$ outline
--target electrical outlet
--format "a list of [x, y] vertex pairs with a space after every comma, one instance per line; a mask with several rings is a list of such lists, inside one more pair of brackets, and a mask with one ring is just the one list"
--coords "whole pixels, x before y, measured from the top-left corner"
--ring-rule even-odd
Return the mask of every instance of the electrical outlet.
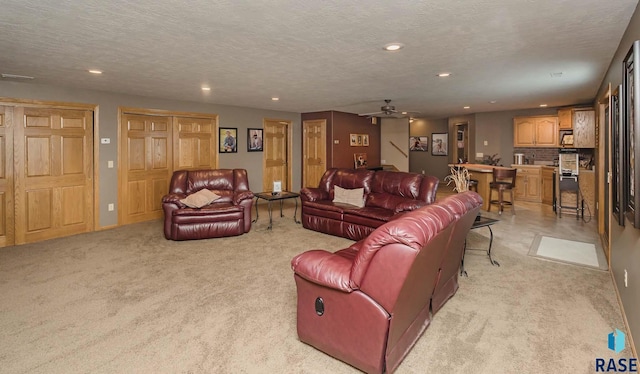
[[628, 286], [628, 276], [627, 269], [624, 269], [624, 287], [627, 288]]
[[114, 211], [115, 208], [114, 203], [110, 203], [109, 205], [108, 203], [108, 211]]
[[386, 160], [382, 159], [384, 160], [381, 160], [381, 164], [384, 164], [382, 165], [386, 164]]
[[421, 171], [423, 175], [425, 174], [425, 170], [423, 170]]
[[488, 146], [488, 141], [486, 140], [484, 140], [484, 146]]
[[479, 159], [483, 158], [483, 153], [479, 152], [477, 153], [476, 154], [476, 158], [480, 158]]

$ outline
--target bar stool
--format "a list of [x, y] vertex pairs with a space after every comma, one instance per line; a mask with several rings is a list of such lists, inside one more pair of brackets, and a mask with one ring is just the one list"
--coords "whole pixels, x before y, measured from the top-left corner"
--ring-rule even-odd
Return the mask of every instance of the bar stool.
[[[513, 191], [515, 187], [517, 169], [499, 168], [493, 168], [493, 180], [489, 185], [490, 189], [488, 211], [491, 211], [491, 204], [499, 204], [499, 214], [502, 214], [505, 205], [511, 205], [512, 209], [512, 214], [515, 214]], [[509, 190], [510, 196], [510, 201], [504, 201], [504, 192]], [[494, 189], [498, 194], [498, 200], [492, 200], [493, 193]]]
[[473, 179], [469, 179], [468, 184], [468, 189], [473, 191], [478, 192], [478, 180]]

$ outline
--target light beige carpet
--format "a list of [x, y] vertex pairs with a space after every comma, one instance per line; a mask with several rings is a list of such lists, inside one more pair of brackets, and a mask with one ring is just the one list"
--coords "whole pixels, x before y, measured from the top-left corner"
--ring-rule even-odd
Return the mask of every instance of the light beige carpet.
[[[284, 219], [275, 214], [273, 231], [265, 231], [267, 214], [262, 215], [249, 234], [231, 238], [181, 242], [166, 241], [162, 235], [162, 222], [156, 221], [16, 247], [0, 248], [0, 373], [356, 373], [355, 369], [299, 341], [296, 334], [296, 291], [290, 264], [291, 258], [302, 251], [318, 248], [337, 250], [348, 246], [352, 241], [306, 230], [292, 221], [292, 209], [286, 209]], [[496, 236], [492, 253], [502, 266], [491, 266], [485, 254], [468, 255], [464, 263], [470, 277], [461, 279], [460, 291], [440, 311], [396, 372], [400, 373], [593, 373], [595, 357], [611, 357], [606, 337], [613, 328], [624, 328], [609, 274], [534, 259], [526, 255], [526, 246], [506, 239], [511, 230], [526, 235], [517, 220], [531, 220], [520, 210], [517, 216], [493, 226]], [[488, 238], [473, 231], [469, 237], [470, 245], [483, 246]], [[627, 348], [620, 356], [631, 355]]]

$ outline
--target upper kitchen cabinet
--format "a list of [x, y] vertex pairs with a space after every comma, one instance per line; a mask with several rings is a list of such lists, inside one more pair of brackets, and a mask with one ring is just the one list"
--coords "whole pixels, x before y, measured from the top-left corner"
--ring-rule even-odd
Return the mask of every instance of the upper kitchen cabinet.
[[575, 110], [573, 113], [573, 128], [574, 148], [595, 148], [595, 114], [594, 110]]
[[563, 109], [559, 109], [558, 112], [559, 128], [560, 130], [571, 129], [573, 128], [573, 117], [572, 119], [573, 110], [570, 108], [565, 108]]
[[595, 148], [595, 113], [593, 109], [589, 108], [566, 108], [558, 110], [559, 124], [559, 135], [560, 146], [574, 148]]
[[514, 117], [514, 147], [558, 147], [558, 116], [536, 116], [534, 117]]

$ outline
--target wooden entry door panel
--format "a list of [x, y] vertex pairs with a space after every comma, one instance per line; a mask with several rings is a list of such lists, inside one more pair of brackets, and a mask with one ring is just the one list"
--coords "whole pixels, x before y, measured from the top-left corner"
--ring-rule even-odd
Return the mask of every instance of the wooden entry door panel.
[[163, 214], [161, 201], [163, 196], [167, 193], [172, 171], [171, 117], [133, 114], [123, 113], [121, 120], [120, 145], [121, 175], [121, 181], [119, 211], [120, 224], [127, 224], [161, 218]]
[[215, 123], [212, 118], [203, 118], [175, 117], [173, 141], [174, 157], [173, 170], [196, 169], [215, 169], [217, 164], [216, 159], [217, 154], [215, 149], [216, 143], [215, 133], [216, 129]]
[[0, 247], [14, 244], [14, 199], [13, 152], [13, 107], [8, 107], [0, 106]]
[[93, 112], [86, 110], [51, 109], [43, 108], [16, 107], [14, 115], [15, 163], [15, 202], [16, 206], [15, 225], [15, 243], [20, 244], [91, 231], [93, 226]]
[[326, 169], [326, 119], [319, 120], [311, 120], [303, 122], [303, 187], [318, 187], [319, 182]]
[[273, 191], [273, 181], [281, 181], [282, 190], [289, 190], [288, 169], [288, 132], [290, 124], [285, 121], [265, 120], [264, 123], [263, 149], [264, 174], [263, 175], [263, 191]]

